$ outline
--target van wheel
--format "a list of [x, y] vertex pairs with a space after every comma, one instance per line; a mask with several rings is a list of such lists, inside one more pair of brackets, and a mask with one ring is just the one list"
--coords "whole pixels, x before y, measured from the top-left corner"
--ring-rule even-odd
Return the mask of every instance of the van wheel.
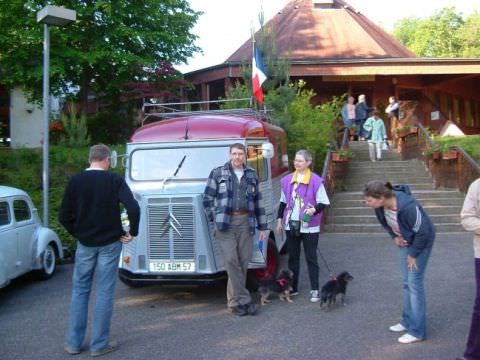
[[247, 274], [247, 288], [251, 291], [257, 291], [259, 286], [259, 281], [264, 280], [272, 279], [276, 278], [278, 272], [279, 260], [279, 253], [274, 240], [270, 238], [268, 241], [267, 250], [267, 266], [262, 269], [250, 269]]
[[41, 263], [41, 267], [38, 271], [38, 275], [40, 279], [44, 280], [48, 279], [52, 277], [56, 269], [56, 256], [54, 246], [51, 242], [47, 246], [43, 253], [41, 254], [40, 259]]

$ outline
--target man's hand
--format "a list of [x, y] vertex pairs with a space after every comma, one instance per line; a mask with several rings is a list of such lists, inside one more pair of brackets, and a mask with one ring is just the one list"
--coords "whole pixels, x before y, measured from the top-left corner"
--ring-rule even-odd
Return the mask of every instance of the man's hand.
[[408, 270], [412, 272], [415, 270], [419, 270], [418, 269], [416, 262], [416, 258], [413, 257], [409, 255], [408, 254], [407, 259]]
[[130, 242], [133, 238], [129, 232], [126, 232], [126, 234], [122, 236], [121, 235], [120, 241], [124, 244], [126, 244]]
[[396, 245], [399, 247], [404, 247], [408, 246], [408, 242], [400, 236], [396, 236], [394, 240]]

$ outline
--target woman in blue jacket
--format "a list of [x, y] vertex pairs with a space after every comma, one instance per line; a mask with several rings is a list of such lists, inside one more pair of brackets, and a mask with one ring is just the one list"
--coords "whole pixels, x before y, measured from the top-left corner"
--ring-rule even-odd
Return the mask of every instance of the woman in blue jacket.
[[399, 256], [403, 282], [403, 311], [401, 321], [397, 324], [392, 326], [388, 329], [393, 332], [406, 332], [397, 340], [401, 343], [408, 344], [424, 340], [426, 336], [426, 311], [424, 285], [424, 275], [435, 237], [435, 228], [431, 220], [417, 200], [412, 196], [409, 187], [405, 185], [392, 186], [389, 182], [385, 183], [374, 179], [366, 184], [363, 192], [367, 205], [375, 209], [375, 213], [380, 223], [390, 235], [399, 249]]

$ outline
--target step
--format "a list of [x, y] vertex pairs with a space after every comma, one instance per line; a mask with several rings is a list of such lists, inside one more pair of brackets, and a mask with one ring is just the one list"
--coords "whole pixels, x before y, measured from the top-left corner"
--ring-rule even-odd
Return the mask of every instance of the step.
[[[321, 230], [327, 232], [344, 233], [385, 233], [386, 237], [390, 237], [377, 221], [377, 224], [325, 224]], [[435, 224], [436, 229], [437, 233], [455, 233], [464, 232], [463, 227], [458, 223], [445, 223], [441, 224]]]
[[350, 176], [344, 178], [338, 177], [337, 182], [342, 184], [345, 186], [355, 186], [359, 184], [363, 185], [370, 181], [374, 180], [378, 180], [384, 182], [388, 181], [393, 184], [431, 184], [433, 185], [433, 179], [428, 176], [408, 176], [396, 175], [392, 176], [386, 175], [378, 175], [372, 174], [371, 176], [367, 175], [350, 177]]
[[[410, 188], [412, 191], [423, 190], [435, 190], [434, 185], [431, 181], [430, 183], [409, 183]], [[344, 191], [350, 192], [353, 191], [358, 191], [362, 190], [365, 183], [366, 182], [349, 186], [347, 186], [343, 185], [345, 184], [339, 183], [339, 186], [342, 186]]]
[[[349, 216], [354, 216], [365, 215], [366, 209], [370, 209], [365, 205], [357, 207], [329, 207], [327, 214], [328, 214], [328, 217]], [[453, 206], [449, 205], [445, 206], [432, 206], [428, 205], [424, 206], [422, 205], [426, 212], [430, 215], [456, 215], [460, 214], [461, 206]]]
[[409, 168], [408, 167], [423, 166], [423, 162], [416, 160], [387, 160], [383, 159], [380, 161], [373, 163], [369, 160], [363, 161], [356, 161], [358, 162], [353, 161], [349, 163], [349, 168], [357, 168], [366, 166], [371, 167], [375, 166], [376, 167], [388, 166], [404, 168], [403, 167]]
[[[420, 190], [412, 191], [413, 196], [418, 199], [423, 199], [427, 198], [431, 199], [436, 198], [464, 198], [464, 194], [458, 191], [452, 190], [440, 190]], [[352, 200], [350, 199], [359, 200], [363, 200], [364, 198], [362, 191], [346, 191], [344, 192], [336, 192], [332, 198], [336, 200]]]
[[[378, 221], [376, 217], [373, 212], [373, 209], [369, 209], [367, 208], [362, 215], [342, 215], [331, 217], [327, 215], [327, 223], [332, 224], [368, 224], [377, 223]], [[456, 214], [442, 214], [438, 215], [428, 214], [434, 224], [439, 223], [453, 223], [460, 224], [460, 216], [459, 212]], [[371, 214], [366, 213], [371, 210]]]
[[[461, 207], [464, 201], [463, 197], [441, 198], [423, 198], [415, 197], [420, 202], [422, 206], [426, 207], [431, 206], [442, 206]], [[330, 209], [341, 208], [346, 208], [365, 207], [365, 201], [362, 195], [361, 199], [339, 200], [334, 196], [331, 204]]]

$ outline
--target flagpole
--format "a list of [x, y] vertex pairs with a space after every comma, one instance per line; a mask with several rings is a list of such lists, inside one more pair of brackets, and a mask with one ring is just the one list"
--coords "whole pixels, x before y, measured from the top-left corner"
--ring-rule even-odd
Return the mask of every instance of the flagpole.
[[[255, 33], [254, 29], [253, 22], [251, 24], [251, 28], [252, 46], [252, 61], [251, 68], [252, 74], [253, 72], [253, 59], [255, 56]], [[254, 95], [252, 91], [251, 101], [251, 105], [253, 108], [254, 104]]]

